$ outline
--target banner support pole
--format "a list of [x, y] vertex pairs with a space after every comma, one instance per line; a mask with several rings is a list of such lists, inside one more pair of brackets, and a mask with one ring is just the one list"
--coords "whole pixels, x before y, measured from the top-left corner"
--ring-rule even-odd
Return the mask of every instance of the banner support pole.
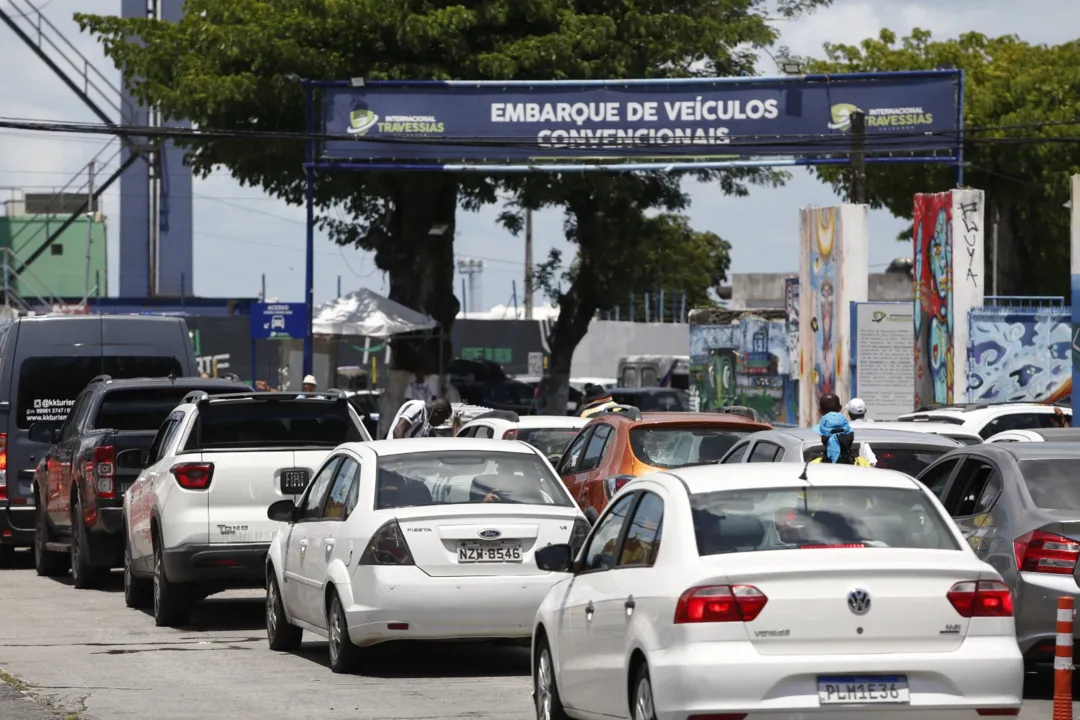
[[956, 187], [960, 188], [964, 186], [965, 177], [964, 168], [964, 116], [965, 104], [964, 100], [965, 90], [965, 72], [962, 68], [959, 72], [958, 87], [957, 112], [957, 124], [958, 134], [956, 170]]
[[313, 294], [314, 274], [313, 270], [314, 256], [314, 213], [315, 151], [313, 105], [313, 88], [310, 80], [303, 80], [306, 107], [305, 120], [307, 139], [307, 160], [305, 167], [306, 222], [305, 275], [306, 328], [303, 344], [303, 363], [302, 376], [313, 374], [313, 315], [314, 299]]

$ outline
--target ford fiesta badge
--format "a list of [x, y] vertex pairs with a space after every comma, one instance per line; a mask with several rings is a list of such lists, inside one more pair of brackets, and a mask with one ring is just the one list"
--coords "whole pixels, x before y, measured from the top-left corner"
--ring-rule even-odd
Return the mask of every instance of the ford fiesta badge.
[[486, 539], [496, 539], [501, 537], [501, 532], [497, 530], [493, 529], [487, 529], [481, 531], [478, 533], [479, 537]]

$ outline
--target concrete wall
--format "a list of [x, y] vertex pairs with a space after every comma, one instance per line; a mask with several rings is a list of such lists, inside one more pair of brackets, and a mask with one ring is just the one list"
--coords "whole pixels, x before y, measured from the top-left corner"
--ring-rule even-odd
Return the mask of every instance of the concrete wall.
[[626, 355], [645, 354], [660, 354], [685, 355], [689, 353], [689, 340], [688, 325], [669, 323], [635, 323], [623, 321], [606, 321], [594, 320], [590, 326], [587, 334], [575, 352], [572, 365], [572, 377], [616, 377], [619, 358]]
[[[39, 298], [50, 302], [55, 298], [76, 298], [81, 300], [85, 293], [86, 247], [88, 225], [91, 221], [86, 217], [79, 217], [17, 278], [12, 281], [13, 289], [30, 303]], [[10, 247], [22, 261], [28, 259], [67, 218], [66, 216], [19, 216], [13, 217], [0, 217], [0, 247]], [[94, 222], [91, 229], [90, 268], [90, 296], [105, 295], [107, 281], [106, 262], [106, 226], [104, 222]], [[100, 283], [99, 292], [95, 293], [93, 288]]]
[[[761, 309], [781, 309], [785, 307], [785, 279], [798, 277], [796, 273], [737, 273], [732, 276], [732, 290], [731, 309], [736, 310]], [[911, 276], [903, 273], [875, 273], [868, 275], [868, 300], [877, 302], [913, 300], [913, 292]]]
[[983, 307], [972, 311], [969, 316], [968, 379], [966, 399], [970, 402], [1010, 402], [1014, 401], [1069, 402], [1072, 390], [1072, 351], [1070, 316], [1067, 308], [1029, 308]]

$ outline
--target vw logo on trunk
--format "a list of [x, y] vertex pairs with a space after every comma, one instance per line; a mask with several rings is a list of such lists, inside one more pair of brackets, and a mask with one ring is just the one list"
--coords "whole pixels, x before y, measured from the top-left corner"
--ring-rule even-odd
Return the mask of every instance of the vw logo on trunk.
[[481, 531], [478, 533], [479, 537], [486, 539], [496, 539], [501, 537], [501, 532], [497, 530], [493, 529], [487, 529]]
[[852, 613], [859, 615], [864, 615], [870, 610], [871, 604], [871, 599], [869, 593], [862, 589], [856, 589], [849, 592], [847, 599], [848, 606]]

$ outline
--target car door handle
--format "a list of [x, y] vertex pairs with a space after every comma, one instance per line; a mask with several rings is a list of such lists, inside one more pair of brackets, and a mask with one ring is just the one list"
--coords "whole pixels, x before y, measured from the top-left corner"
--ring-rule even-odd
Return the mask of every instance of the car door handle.
[[594, 607], [593, 602], [589, 601], [585, 608], [585, 612], [588, 619], [592, 619], [591, 618], [594, 613]]
[[628, 612], [632, 612], [636, 607], [636, 603], [633, 596], [629, 596], [624, 603], [624, 607]]
[[328, 549], [332, 548], [335, 544], [335, 539], [331, 538], [330, 538], [324, 540], [325, 547]]

